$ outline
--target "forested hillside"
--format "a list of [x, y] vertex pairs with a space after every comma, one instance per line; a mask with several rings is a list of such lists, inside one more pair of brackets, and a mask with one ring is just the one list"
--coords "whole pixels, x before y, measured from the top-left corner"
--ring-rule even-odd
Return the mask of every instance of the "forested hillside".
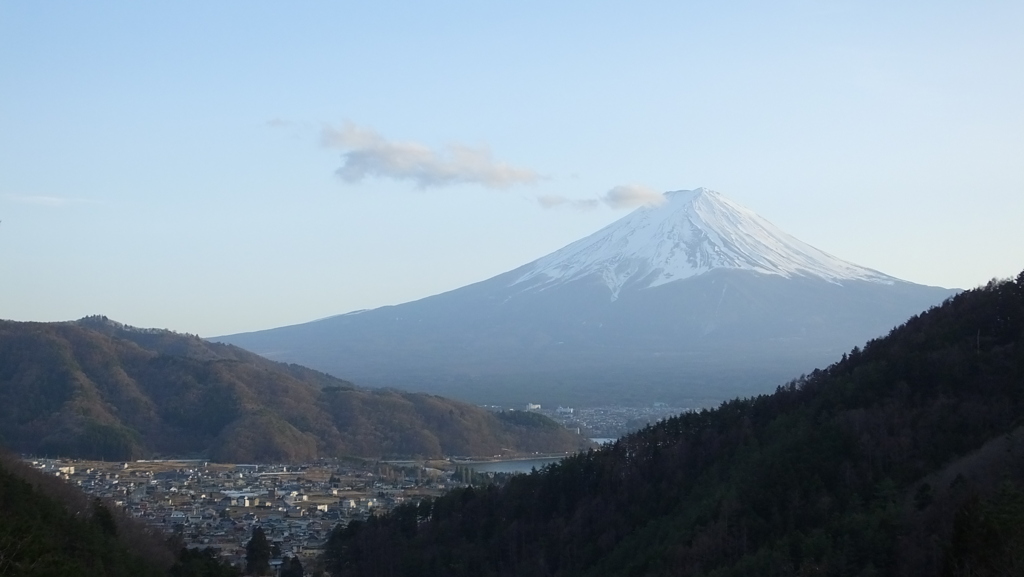
[[493, 455], [504, 450], [559, 452], [579, 449], [586, 441], [549, 421], [522, 423], [471, 405], [430, 395], [358, 388], [351, 383], [298, 366], [273, 362], [238, 348], [168, 331], [131, 328], [99, 316], [66, 323], [22, 323], [0, 320], [0, 443], [23, 453], [116, 460], [155, 456], [200, 456], [226, 462], [296, 462], [327, 456], [396, 456]]
[[1024, 422], [1024, 272], [1013, 281], [995, 282], [952, 298], [848, 354], [835, 364], [781, 386], [774, 394], [728, 402], [717, 409], [680, 415], [621, 439], [608, 448], [575, 455], [539, 473], [513, 478], [507, 485], [457, 490], [434, 501], [400, 507], [388, 515], [334, 531], [326, 558], [337, 575], [568, 575], [847, 576], [892, 575], [1019, 575], [1024, 573], [1024, 438], [1019, 429]]

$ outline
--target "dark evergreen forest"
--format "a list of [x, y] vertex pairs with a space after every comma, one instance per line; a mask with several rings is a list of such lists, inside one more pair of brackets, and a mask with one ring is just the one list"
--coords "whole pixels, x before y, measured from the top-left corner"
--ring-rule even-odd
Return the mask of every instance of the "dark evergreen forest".
[[835, 364], [788, 382], [772, 394], [727, 402], [716, 409], [679, 415], [623, 438], [610, 447], [578, 454], [535, 474], [516, 476], [502, 486], [490, 485], [457, 490], [435, 500], [400, 506], [390, 514], [334, 530], [325, 555], [327, 566], [338, 576], [514, 576], [685, 575], [718, 576], [1023, 575], [1024, 571], [1024, 359], [1024, 275], [963, 293], [846, 354]]

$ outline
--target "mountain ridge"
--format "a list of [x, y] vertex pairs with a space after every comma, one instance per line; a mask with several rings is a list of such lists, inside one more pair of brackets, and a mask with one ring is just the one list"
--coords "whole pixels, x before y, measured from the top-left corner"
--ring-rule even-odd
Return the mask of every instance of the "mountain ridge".
[[[958, 291], [906, 282], [841, 260], [790, 237], [748, 210], [707, 189], [669, 193], [659, 206], [638, 209], [597, 232], [533, 262], [476, 283], [411, 302], [331, 317], [308, 323], [217, 338], [277, 359], [296, 362], [333, 374], [345, 374], [369, 386], [396, 386], [486, 403], [612, 404], [661, 402], [713, 404], [732, 396], [757, 392], [795, 374], [810, 371], [858, 343], [885, 332], [909, 316], [936, 305]], [[712, 239], [708, 223], [725, 223]], [[754, 233], [735, 223], [753, 223]]]
[[366, 390], [316, 370], [274, 362], [239, 348], [165, 330], [134, 329], [98, 316], [64, 323], [22, 323], [0, 320], [0, 441], [23, 453], [124, 460], [153, 455], [200, 456], [224, 462], [295, 462], [335, 456], [404, 456], [495, 455], [503, 450], [557, 452], [573, 450], [587, 442], [549, 421], [549, 427], [525, 427], [511, 419], [469, 404], [420, 393], [407, 393], [389, 389]]

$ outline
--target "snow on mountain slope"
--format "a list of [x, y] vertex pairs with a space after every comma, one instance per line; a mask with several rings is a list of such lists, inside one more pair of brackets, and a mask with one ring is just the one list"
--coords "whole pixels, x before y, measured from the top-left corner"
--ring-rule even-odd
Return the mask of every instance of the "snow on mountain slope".
[[714, 269], [738, 269], [785, 277], [804, 276], [817, 277], [836, 284], [851, 280], [888, 284], [901, 281], [882, 273], [836, 258], [785, 233], [752, 211], [709, 189], [701, 188], [695, 190], [666, 192], [662, 204], [642, 207], [593, 234], [523, 267], [526, 271], [511, 284], [527, 290], [539, 290], [597, 274], [608, 287], [614, 301], [623, 288], [638, 289], [653, 287], [703, 274]]

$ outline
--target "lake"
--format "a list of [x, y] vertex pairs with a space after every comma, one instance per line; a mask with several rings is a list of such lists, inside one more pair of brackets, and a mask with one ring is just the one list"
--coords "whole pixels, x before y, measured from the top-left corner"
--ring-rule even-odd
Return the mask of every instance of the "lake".
[[[500, 473], [528, 473], [535, 468], [538, 470], [549, 464], [559, 462], [563, 457], [546, 457], [542, 458], [534, 458], [488, 461], [462, 462], [457, 464], [468, 467], [479, 473], [485, 473], [489, 472]], [[615, 438], [592, 438], [591, 440], [600, 445], [616, 442]]]

